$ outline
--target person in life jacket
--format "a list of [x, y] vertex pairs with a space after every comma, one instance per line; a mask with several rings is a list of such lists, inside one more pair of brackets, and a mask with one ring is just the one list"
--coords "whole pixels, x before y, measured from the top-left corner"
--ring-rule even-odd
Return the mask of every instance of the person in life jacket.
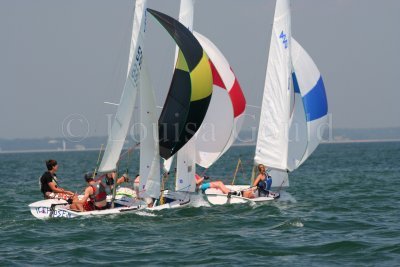
[[68, 200], [73, 198], [74, 194], [73, 192], [64, 189], [59, 186], [57, 177], [56, 173], [58, 170], [58, 164], [56, 160], [52, 159], [46, 161], [46, 166], [48, 171], [44, 172], [40, 179], [40, 184], [41, 192], [42, 192], [45, 199], [61, 199]]
[[268, 196], [272, 183], [272, 179], [270, 175], [266, 172], [265, 167], [263, 164], [259, 164], [258, 167], [259, 173], [253, 184], [254, 188], [256, 186], [258, 190], [258, 195], [259, 197], [263, 197]]
[[107, 197], [106, 190], [104, 184], [100, 181], [95, 182], [93, 173], [86, 173], [84, 177], [88, 185], [85, 190], [83, 198], [80, 200], [76, 197], [70, 207], [72, 209], [83, 211], [101, 210], [107, 208], [107, 203], [106, 199]]
[[242, 193], [243, 197], [250, 198], [255, 198], [256, 196], [255, 191], [258, 190], [258, 197], [264, 197], [269, 195], [269, 191], [271, 187], [272, 183], [272, 177], [267, 173], [264, 165], [259, 163], [258, 168], [258, 172], [259, 172], [256, 178], [253, 183], [252, 188], [242, 191]]
[[127, 173], [124, 173], [120, 178], [116, 179], [116, 175], [117, 175], [115, 171], [113, 172], [107, 173], [104, 175], [105, 179], [105, 182], [108, 187], [110, 191], [111, 192], [112, 192], [114, 185], [114, 181], [116, 180], [117, 185], [119, 185], [125, 182], [129, 182], [129, 177]]

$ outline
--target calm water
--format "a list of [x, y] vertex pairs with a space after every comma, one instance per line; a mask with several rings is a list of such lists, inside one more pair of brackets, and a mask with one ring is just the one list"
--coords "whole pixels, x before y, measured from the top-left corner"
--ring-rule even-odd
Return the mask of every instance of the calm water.
[[[309, 160], [291, 175], [291, 187], [286, 190], [279, 201], [256, 206], [244, 205], [209, 206], [206, 201], [198, 198], [192, 207], [151, 213], [142, 211], [136, 214], [77, 219], [54, 219], [46, 221], [37, 220], [31, 215], [27, 205], [42, 198], [38, 186], [38, 178], [44, 170], [44, 159], [53, 158], [59, 160], [60, 167], [58, 172], [62, 186], [75, 191], [84, 187], [83, 173], [94, 168], [98, 152], [31, 153], [23, 154], [0, 154], [0, 215], [0, 265], [84, 265], [93, 264], [116, 265], [126, 264], [151, 265], [196, 265], [243, 266], [247, 265], [282, 266], [398, 266], [400, 259], [400, 161], [400, 143], [365, 143], [361, 144], [331, 144], [321, 145]], [[254, 147], [234, 147], [218, 163], [207, 171], [208, 175], [230, 183], [239, 157], [246, 163], [244, 171], [248, 177]], [[138, 154], [123, 163], [133, 165], [130, 169], [133, 174], [137, 172]], [[239, 171], [238, 183], [248, 182]]]

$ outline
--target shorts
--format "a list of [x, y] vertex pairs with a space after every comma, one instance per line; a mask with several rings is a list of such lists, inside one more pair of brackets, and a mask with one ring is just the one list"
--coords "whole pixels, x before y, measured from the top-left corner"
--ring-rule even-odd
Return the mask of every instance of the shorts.
[[269, 195], [269, 191], [262, 189], [259, 188], [258, 191], [258, 196], [261, 197], [267, 197]]
[[95, 206], [94, 206], [93, 202], [89, 201], [86, 201], [83, 205], [84, 212], [85, 211], [91, 211], [95, 210]]
[[209, 182], [207, 183], [203, 183], [199, 188], [203, 191], [204, 191], [209, 188], [210, 188], [210, 183]]

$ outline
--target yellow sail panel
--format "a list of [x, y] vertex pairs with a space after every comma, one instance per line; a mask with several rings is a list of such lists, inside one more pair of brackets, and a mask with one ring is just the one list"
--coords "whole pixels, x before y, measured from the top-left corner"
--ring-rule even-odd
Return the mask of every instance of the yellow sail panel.
[[204, 52], [202, 47], [198, 41], [194, 36], [186, 27], [176, 20], [164, 14], [154, 10], [147, 9], [167, 31], [175, 41], [180, 50], [168, 94], [166, 99], [158, 122], [159, 132], [159, 142], [160, 154], [164, 159], [168, 159], [189, 141], [200, 127], [206, 114], [211, 99], [212, 89], [212, 72], [208, 57]]
[[186, 72], [189, 72], [189, 69], [185, 58], [181, 50], [179, 50], [178, 55], [178, 56], [175, 68]]
[[203, 55], [200, 61], [196, 67], [190, 73], [192, 88], [191, 101], [195, 101], [200, 100], [209, 96], [212, 94], [212, 88], [213, 80], [211, 68], [210, 69], [209, 58], [203, 50]]

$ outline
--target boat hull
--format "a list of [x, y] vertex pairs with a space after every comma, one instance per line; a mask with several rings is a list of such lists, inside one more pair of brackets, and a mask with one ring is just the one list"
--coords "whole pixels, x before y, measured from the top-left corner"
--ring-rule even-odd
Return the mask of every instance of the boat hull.
[[130, 206], [126, 206], [106, 209], [102, 210], [98, 210], [81, 212], [70, 210], [68, 204], [65, 200], [51, 199], [47, 199], [31, 203], [29, 206], [31, 212], [33, 216], [39, 219], [60, 218], [70, 218], [90, 216], [97, 216], [113, 214], [119, 214], [129, 212], [134, 212], [138, 210], [143, 209], [146, 207], [145, 203], [142, 201], [138, 201], [134, 204]]
[[[147, 207], [147, 203], [143, 200], [136, 199], [134, 194], [126, 188], [121, 188], [117, 190], [117, 195], [115, 201], [116, 207], [103, 210], [98, 210], [82, 212], [70, 210], [67, 201], [60, 199], [48, 199], [35, 202], [28, 205], [33, 216], [39, 219], [60, 218], [72, 218], [86, 216], [94, 216], [112, 214], [118, 214], [126, 212], [134, 212], [140, 209], [144, 209], [152, 211], [167, 209], [181, 208], [190, 205], [190, 193], [186, 192], [176, 192], [165, 190], [163, 195], [164, 201], [162, 205], [156, 202], [154, 207]], [[110, 204], [112, 196], [108, 194], [107, 201]], [[80, 195], [79, 198], [84, 197]]]
[[[280, 194], [277, 192], [273, 192], [271, 191], [269, 195], [264, 197], [248, 198], [240, 196], [232, 195], [229, 198], [227, 194], [223, 194], [219, 189], [210, 188], [205, 191], [205, 195], [207, 199], [210, 204], [215, 205], [233, 204], [254, 203], [261, 203], [271, 201], [276, 199], [280, 197]], [[248, 185], [237, 185], [229, 186], [228, 184], [227, 188], [233, 191], [239, 192], [246, 189], [250, 189]]]
[[189, 205], [191, 200], [190, 197], [190, 193], [186, 192], [175, 192], [167, 190], [165, 190], [163, 194], [164, 202], [164, 204], [160, 205], [156, 201], [155, 206], [146, 209], [153, 211], [157, 211], [159, 210], [168, 209], [181, 208]]

